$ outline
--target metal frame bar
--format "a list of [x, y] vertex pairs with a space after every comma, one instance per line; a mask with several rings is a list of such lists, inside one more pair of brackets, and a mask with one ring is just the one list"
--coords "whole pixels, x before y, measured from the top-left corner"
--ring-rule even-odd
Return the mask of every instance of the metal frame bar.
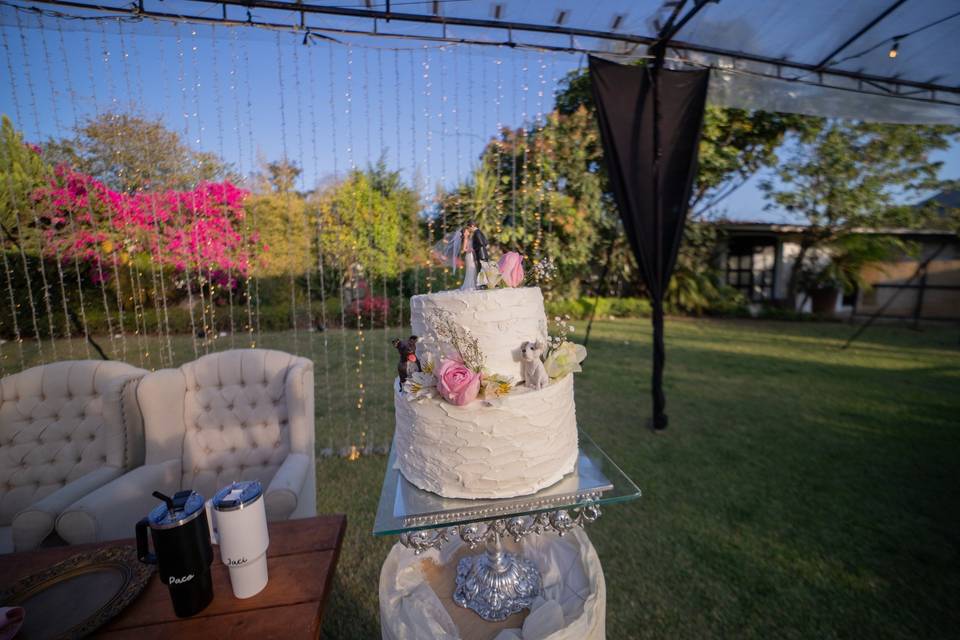
[[894, 3], [845, 41], [816, 65], [818, 70], [825, 69], [830, 62], [839, 54], [864, 35], [890, 14], [907, 1], [905, 0], [896, 0]]
[[[548, 50], [617, 55], [613, 52], [593, 50], [573, 45], [572, 38], [578, 36], [650, 46], [657, 42], [657, 38], [638, 35], [532, 23], [413, 14], [354, 8], [310, 5], [285, 0], [188, 0], [192, 3], [233, 6], [246, 10], [258, 9], [361, 18], [435, 24], [445, 27], [449, 25], [504, 30], [509, 34], [508, 40], [498, 42], [441, 36], [429, 36], [414, 34], [390, 33], [307, 25], [311, 33], [324, 32], [354, 35], [372, 35], [429, 41], [517, 47], [521, 45], [512, 39], [513, 31], [567, 35], [571, 36], [571, 47], [564, 47], [534, 44], [522, 45]], [[960, 94], [960, 86], [955, 87], [926, 82], [905, 80], [837, 69], [822, 70], [815, 64], [795, 62], [679, 41], [671, 40], [667, 47], [679, 52], [686, 51], [743, 60], [807, 72], [823, 73], [868, 82], [875, 82], [900, 87], [910, 87], [926, 91]], [[300, 29], [296, 24], [280, 24], [261, 21], [222, 20], [186, 14], [142, 10], [135, 5], [117, 7], [100, 5], [90, 2], [67, 0], [23, 0], [28, 4], [45, 4], [94, 11], [203, 22], [224, 22], [232, 24], [247, 24], [272, 28]], [[708, 3], [703, 3], [691, 10], [696, 10]]]

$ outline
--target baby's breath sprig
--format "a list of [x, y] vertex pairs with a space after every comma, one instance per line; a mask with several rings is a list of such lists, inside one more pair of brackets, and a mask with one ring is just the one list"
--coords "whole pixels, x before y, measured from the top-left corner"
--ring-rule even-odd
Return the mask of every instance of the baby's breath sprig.
[[547, 355], [554, 350], [558, 348], [564, 343], [568, 341], [569, 334], [575, 332], [575, 327], [570, 322], [571, 318], [568, 313], [562, 316], [556, 316], [551, 320], [554, 328], [554, 332], [548, 336], [548, 344]]
[[483, 371], [485, 364], [485, 358], [476, 339], [468, 330], [457, 323], [448, 311], [440, 309], [435, 309], [428, 314], [427, 325], [432, 328], [432, 332], [437, 341], [445, 343], [458, 352], [465, 365], [472, 370], [478, 372]]
[[548, 284], [556, 277], [557, 268], [552, 259], [548, 257], [544, 257], [533, 265], [528, 273], [527, 280], [529, 284], [534, 284], [539, 285], [544, 284]]

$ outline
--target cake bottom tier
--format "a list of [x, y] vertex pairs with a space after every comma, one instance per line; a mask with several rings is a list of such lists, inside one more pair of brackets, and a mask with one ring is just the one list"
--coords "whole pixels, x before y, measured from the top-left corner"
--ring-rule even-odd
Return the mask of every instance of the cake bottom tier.
[[503, 498], [531, 494], [558, 481], [574, 469], [578, 455], [578, 447], [573, 380], [572, 374], [539, 391], [520, 387], [491, 404], [479, 400], [462, 407], [437, 399], [409, 401], [394, 386], [396, 423], [395, 444], [399, 469], [408, 481], [420, 488], [449, 498]]

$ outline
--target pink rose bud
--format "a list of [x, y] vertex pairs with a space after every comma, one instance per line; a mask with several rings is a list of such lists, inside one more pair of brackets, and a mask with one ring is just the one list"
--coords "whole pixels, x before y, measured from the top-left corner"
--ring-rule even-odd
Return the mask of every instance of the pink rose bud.
[[444, 359], [441, 363], [436, 373], [437, 381], [437, 389], [444, 398], [453, 404], [460, 406], [466, 405], [477, 397], [481, 383], [481, 374], [471, 370], [462, 363]]
[[501, 258], [498, 263], [498, 267], [505, 284], [510, 287], [517, 287], [523, 282], [524, 276], [524, 272], [522, 266], [522, 257], [517, 252], [507, 252]]

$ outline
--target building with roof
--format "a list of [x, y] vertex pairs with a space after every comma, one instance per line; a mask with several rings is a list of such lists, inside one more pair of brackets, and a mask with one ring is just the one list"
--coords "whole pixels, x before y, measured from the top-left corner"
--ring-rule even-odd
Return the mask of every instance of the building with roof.
[[[741, 291], [755, 308], [768, 305], [841, 317], [879, 315], [886, 318], [960, 321], [960, 238], [956, 232], [947, 228], [907, 229], [861, 229], [856, 234], [893, 236], [904, 241], [910, 250], [899, 251], [882, 262], [870, 263], [863, 267], [860, 278], [869, 286], [850, 292], [833, 289], [798, 292], [794, 300], [788, 300], [791, 272], [799, 254], [804, 226], [759, 222], [722, 222], [717, 225], [720, 232], [718, 256], [723, 282]], [[814, 265], [830, 259], [828, 250], [817, 250], [806, 254], [805, 264]]]

